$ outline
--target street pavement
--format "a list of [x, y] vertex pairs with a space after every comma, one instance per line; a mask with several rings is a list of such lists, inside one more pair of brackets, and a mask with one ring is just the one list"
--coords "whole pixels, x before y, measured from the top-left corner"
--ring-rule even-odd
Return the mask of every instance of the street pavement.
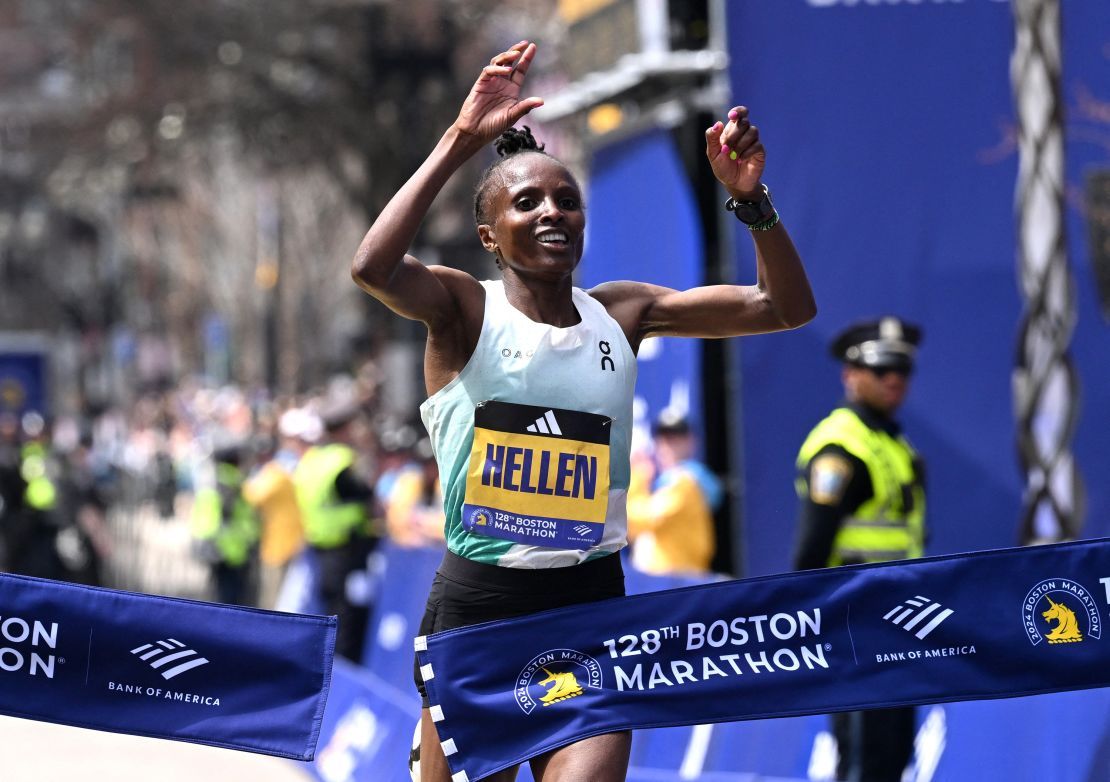
[[109, 733], [0, 716], [0, 778], [5, 782], [176, 782], [244, 782], [250, 780], [265, 780], [269, 782], [308, 782], [315, 779], [307, 770], [307, 765], [289, 760], [181, 742]]

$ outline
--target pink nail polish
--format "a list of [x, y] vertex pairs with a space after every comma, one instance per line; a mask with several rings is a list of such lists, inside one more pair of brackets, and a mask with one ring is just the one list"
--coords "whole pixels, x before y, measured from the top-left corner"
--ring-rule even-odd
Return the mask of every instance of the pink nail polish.
[[728, 154], [730, 150], [730, 149], [727, 144], [722, 144], [721, 149], [722, 154]]
[[729, 110], [731, 111], [727, 114], [730, 120], [735, 120], [738, 116], [738, 112], [735, 110]]

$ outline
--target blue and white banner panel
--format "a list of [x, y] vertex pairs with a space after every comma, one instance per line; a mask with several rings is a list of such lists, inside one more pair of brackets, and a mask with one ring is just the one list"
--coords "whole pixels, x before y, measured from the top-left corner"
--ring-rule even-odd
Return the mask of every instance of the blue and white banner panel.
[[306, 616], [67, 584], [0, 573], [0, 714], [115, 732], [186, 741], [303, 760], [313, 759], [330, 680], [336, 627], [336, 617]]
[[1110, 685], [1110, 638], [1102, 638], [1110, 600], [1110, 539], [776, 575], [631, 596], [418, 637], [416, 645], [438, 730], [457, 782], [479, 779], [540, 753], [592, 735], [624, 729], [699, 724], [934, 702], [1002, 698]]
[[324, 715], [317, 754], [314, 762], [305, 768], [323, 782], [411, 782], [408, 759], [414, 738], [414, 730], [420, 719], [420, 699], [411, 683], [412, 658], [410, 653], [407, 677], [392, 684], [363, 667], [337, 657], [333, 671], [334, 678]]

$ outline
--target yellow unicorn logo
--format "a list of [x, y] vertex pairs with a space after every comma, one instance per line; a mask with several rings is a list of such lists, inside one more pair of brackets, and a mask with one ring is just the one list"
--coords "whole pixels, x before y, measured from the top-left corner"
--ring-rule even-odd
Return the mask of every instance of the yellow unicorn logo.
[[1041, 613], [1046, 621], [1056, 620], [1058, 624], [1046, 637], [1049, 643], [1059, 643], [1078, 642], [1083, 640], [1083, 636], [1079, 628], [1075, 613], [1064, 604], [1055, 602], [1046, 596], [1051, 608]]
[[539, 699], [545, 707], [557, 702], [583, 694], [583, 689], [579, 684], [573, 672], [560, 672], [554, 673], [546, 668], [542, 669], [548, 676], [537, 683], [544, 686], [551, 685], [546, 694]]

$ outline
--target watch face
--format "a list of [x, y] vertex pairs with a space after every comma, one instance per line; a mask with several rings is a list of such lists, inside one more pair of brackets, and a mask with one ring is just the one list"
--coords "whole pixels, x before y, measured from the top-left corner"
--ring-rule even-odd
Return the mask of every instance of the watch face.
[[737, 217], [743, 222], [750, 224], [764, 220], [769, 214], [765, 215], [758, 204], [743, 203], [737, 206], [734, 211]]
[[732, 210], [740, 221], [748, 225], [765, 221], [774, 215], [775, 211], [768, 192], [765, 188], [763, 198], [757, 202], [738, 201], [732, 200]]

